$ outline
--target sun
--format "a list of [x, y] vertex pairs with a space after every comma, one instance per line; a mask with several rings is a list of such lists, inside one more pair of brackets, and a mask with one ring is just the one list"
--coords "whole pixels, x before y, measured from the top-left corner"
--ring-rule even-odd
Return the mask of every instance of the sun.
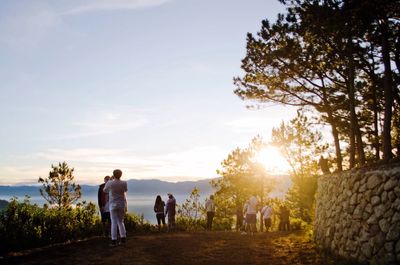
[[287, 162], [281, 153], [278, 148], [277, 148], [273, 146], [269, 145], [259, 151], [255, 157], [256, 161], [258, 161], [265, 169], [269, 173], [273, 175], [286, 174], [289, 172], [290, 168], [289, 164]]

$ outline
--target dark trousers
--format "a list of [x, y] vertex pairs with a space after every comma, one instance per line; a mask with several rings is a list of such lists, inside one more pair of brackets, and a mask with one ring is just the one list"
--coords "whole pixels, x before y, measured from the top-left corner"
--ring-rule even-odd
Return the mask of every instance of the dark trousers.
[[284, 221], [280, 221], [279, 226], [279, 230], [282, 231], [290, 231], [290, 224], [288, 220], [282, 220]]
[[161, 224], [162, 223], [165, 227], [165, 217], [164, 213], [157, 213], [156, 216], [157, 221], [159, 228]]
[[213, 212], [207, 212], [207, 224], [206, 228], [207, 230], [211, 230], [212, 228], [212, 224], [215, 213]]

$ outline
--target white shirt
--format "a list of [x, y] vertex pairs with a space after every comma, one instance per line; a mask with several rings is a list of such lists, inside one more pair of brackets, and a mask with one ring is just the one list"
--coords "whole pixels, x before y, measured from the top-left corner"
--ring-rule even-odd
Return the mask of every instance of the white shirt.
[[116, 179], [107, 182], [104, 188], [104, 192], [110, 193], [109, 194], [109, 207], [110, 211], [116, 209], [126, 209], [127, 205], [125, 194], [126, 191], [127, 193], [127, 182]]
[[[106, 202], [104, 206], [104, 210], [105, 212], [109, 212], [110, 211], [109, 202], [109, 193], [106, 193]], [[104, 188], [103, 189], [104, 191]]]
[[247, 209], [246, 214], [256, 214], [257, 212], [257, 204], [258, 204], [257, 200], [255, 196], [251, 196], [249, 200], [247, 205]]
[[272, 213], [272, 208], [269, 206], [267, 205], [263, 207], [261, 211], [262, 215], [263, 213], [263, 218], [266, 219], [270, 218]]

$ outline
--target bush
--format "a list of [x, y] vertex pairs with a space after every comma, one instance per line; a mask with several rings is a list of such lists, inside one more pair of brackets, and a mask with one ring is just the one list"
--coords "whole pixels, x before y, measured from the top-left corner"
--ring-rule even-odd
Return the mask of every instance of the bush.
[[129, 213], [125, 215], [124, 222], [127, 232], [148, 232], [155, 231], [157, 230], [156, 226], [151, 224], [146, 220], [145, 220], [143, 215], [138, 215], [134, 213]]
[[233, 219], [231, 218], [219, 218], [217, 217], [213, 219], [212, 230], [227, 231], [228, 231], [232, 230], [233, 224]]
[[192, 231], [205, 230], [206, 224], [206, 222], [204, 218], [198, 219], [191, 218], [186, 216], [178, 215], [176, 218], [176, 230], [181, 231]]
[[309, 227], [309, 224], [300, 218], [290, 218], [290, 229], [293, 230], [304, 230]]
[[13, 198], [5, 210], [0, 213], [0, 242], [8, 242], [0, 245], [0, 254], [9, 251], [13, 251], [56, 243], [85, 238], [91, 236], [101, 234], [101, 225], [94, 203], [84, 203], [77, 204], [75, 208], [63, 209], [58, 209], [45, 207], [41, 208], [35, 204], [31, 204], [28, 197], [22, 202], [18, 202], [17, 198]]

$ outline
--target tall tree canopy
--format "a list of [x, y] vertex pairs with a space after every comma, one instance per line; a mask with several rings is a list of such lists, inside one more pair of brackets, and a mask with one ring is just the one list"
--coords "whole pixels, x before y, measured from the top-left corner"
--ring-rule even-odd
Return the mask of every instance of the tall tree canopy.
[[242, 62], [242, 68], [245, 72], [244, 77], [236, 77], [234, 81], [237, 87], [235, 93], [243, 99], [256, 101], [260, 103], [275, 102], [313, 111], [319, 122], [330, 126], [335, 150], [337, 169], [341, 172], [344, 162], [351, 168], [363, 164], [369, 160], [379, 160], [382, 152], [384, 160], [389, 160], [394, 152], [400, 155], [399, 118], [400, 109], [399, 90], [400, 83], [399, 72], [400, 35], [399, 2], [394, 0], [281, 0], [287, 7], [287, 13], [278, 15], [277, 21], [272, 24], [267, 20], [262, 21], [262, 27], [255, 37], [251, 32], [247, 36], [247, 53]]

